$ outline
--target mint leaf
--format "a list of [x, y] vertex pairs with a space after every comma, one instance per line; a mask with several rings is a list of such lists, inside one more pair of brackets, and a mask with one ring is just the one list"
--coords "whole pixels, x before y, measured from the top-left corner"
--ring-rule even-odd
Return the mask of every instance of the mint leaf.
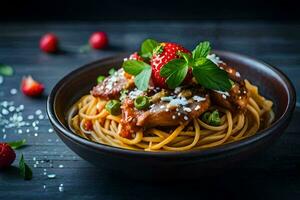
[[8, 145], [12, 147], [14, 149], [18, 149], [22, 147], [26, 144], [26, 139], [24, 139], [22, 140], [15, 141], [9, 142], [8, 141]]
[[112, 75], [117, 71], [113, 68], [111, 68], [108, 73], [110, 74], [108, 75]]
[[128, 60], [124, 62], [123, 63], [123, 68], [125, 72], [135, 76], [134, 80], [135, 84], [139, 90], [144, 91], [148, 89], [149, 82], [151, 75], [152, 70], [150, 65], [144, 62], [135, 60]]
[[225, 71], [220, 69], [218, 66], [208, 59], [205, 58], [201, 58], [195, 61], [195, 65], [193, 67], [193, 74], [199, 84], [208, 89], [211, 89], [221, 91], [229, 91], [231, 88], [231, 84], [229, 80], [228, 75]]
[[141, 46], [141, 56], [144, 58], [151, 58], [153, 53], [153, 51], [159, 44], [158, 42], [152, 39], [148, 39], [144, 41]]
[[10, 66], [4, 64], [0, 64], [0, 75], [7, 76], [12, 76], [13, 74], [13, 68]]
[[188, 62], [187, 64], [186, 60], [180, 59], [173, 59], [161, 68], [160, 73], [161, 76], [165, 78], [167, 78], [166, 81], [167, 84], [170, 89], [173, 89], [180, 85], [182, 83], [186, 76], [188, 71]]
[[205, 57], [210, 53], [211, 49], [210, 44], [208, 41], [204, 41], [204, 42], [199, 43], [193, 51], [192, 53], [193, 57], [193, 59], [203, 58], [207, 58]]
[[151, 73], [152, 71], [150, 67], [143, 70], [143, 71], [136, 76], [135, 76], [134, 80], [135, 84], [139, 90], [144, 91], [146, 91], [148, 88], [149, 81], [151, 76]]
[[150, 65], [144, 62], [135, 60], [128, 60], [123, 62], [123, 66], [122, 66], [125, 72], [129, 73], [130, 74], [135, 76], [137, 75], [146, 68], [150, 67], [151, 69]]
[[24, 179], [25, 180], [31, 180], [32, 178], [32, 170], [30, 168], [25, 162], [23, 154], [22, 153], [19, 163], [19, 168], [20, 174]]

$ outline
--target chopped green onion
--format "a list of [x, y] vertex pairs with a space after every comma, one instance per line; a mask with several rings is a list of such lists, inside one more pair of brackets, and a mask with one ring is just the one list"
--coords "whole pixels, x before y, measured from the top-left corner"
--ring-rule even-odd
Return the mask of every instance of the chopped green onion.
[[221, 125], [221, 120], [219, 114], [220, 113], [216, 110], [212, 111], [214, 112], [205, 112], [202, 116], [202, 120], [206, 123], [213, 126], [217, 126]]
[[105, 107], [108, 112], [112, 115], [120, 115], [121, 113], [121, 108], [120, 110], [121, 105], [120, 101], [116, 100], [110, 100], [106, 105]]
[[105, 78], [106, 77], [101, 75], [97, 77], [97, 83], [100, 83], [104, 81]]
[[110, 74], [108, 75], [112, 75], [117, 71], [113, 68], [111, 68], [108, 73]]
[[150, 105], [149, 97], [145, 96], [140, 96], [136, 98], [134, 102], [135, 107], [139, 110], [142, 110], [148, 108]]

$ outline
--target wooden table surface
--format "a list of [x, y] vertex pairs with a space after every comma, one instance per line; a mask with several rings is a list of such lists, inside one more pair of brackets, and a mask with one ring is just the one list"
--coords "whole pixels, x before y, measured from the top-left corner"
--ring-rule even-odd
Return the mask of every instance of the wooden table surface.
[[[261, 22], [167, 22], [108, 22], [104, 23], [47, 23], [25, 24], [16, 23], [0, 24], [0, 62], [13, 66], [15, 73], [12, 77], [5, 77], [0, 86], [0, 112], [6, 102], [19, 109], [19, 115], [23, 117], [23, 121], [30, 125], [17, 128], [6, 128], [0, 124], [0, 141], [8, 141], [26, 138], [29, 145], [17, 151], [17, 158], [13, 166], [18, 166], [19, 156], [23, 153], [27, 162], [33, 170], [33, 180], [25, 181], [20, 178], [16, 167], [0, 173], [0, 199], [94, 199], [176, 199], [189, 198], [200, 199], [204, 197], [223, 199], [229, 198], [234, 199], [300, 199], [300, 194], [300, 122], [300, 109], [297, 107], [290, 125], [281, 138], [267, 150], [254, 158], [237, 164], [233, 169], [223, 174], [192, 181], [154, 182], [139, 181], [121, 178], [117, 174], [109, 176], [76, 155], [65, 146], [52, 130], [46, 115], [45, 104], [47, 95], [58, 80], [71, 71], [86, 63], [123, 52], [136, 50], [142, 40], [150, 37], [162, 41], [169, 41], [178, 42], [189, 48], [193, 48], [198, 41], [207, 40], [211, 41], [215, 49], [229, 50], [252, 56], [266, 61], [278, 67], [286, 73], [295, 85], [296, 90], [300, 95], [300, 24], [285, 24]], [[19, 90], [20, 81], [23, 75], [31, 75], [38, 80], [44, 83], [46, 88], [44, 97], [37, 99], [25, 98]], [[107, 50], [84, 53], [78, 53], [79, 47], [85, 44], [90, 34], [98, 30], [107, 31], [110, 41], [110, 46]], [[56, 55], [43, 54], [38, 48], [39, 38], [46, 32], [53, 32], [58, 35], [63, 52]], [[52, 179], [48, 178], [52, 174], [57, 176]], [[2, 116], [2, 122], [8, 116]], [[15, 95], [14, 88], [18, 90]], [[61, 191], [58, 188], [62, 184]]]

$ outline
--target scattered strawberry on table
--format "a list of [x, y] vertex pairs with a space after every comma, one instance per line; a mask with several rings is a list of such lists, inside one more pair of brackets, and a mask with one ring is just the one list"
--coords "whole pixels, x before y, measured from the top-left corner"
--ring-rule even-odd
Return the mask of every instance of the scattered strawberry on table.
[[26, 96], [35, 97], [39, 96], [43, 93], [44, 89], [44, 85], [34, 80], [31, 76], [26, 76], [28, 77], [23, 77], [23, 79], [21, 83], [21, 89], [24, 95], [25, 94]]
[[97, 49], [102, 49], [108, 46], [108, 37], [106, 33], [104, 32], [95, 32], [90, 36], [89, 41], [89, 43], [92, 48]]
[[5, 143], [0, 143], [0, 169], [6, 168], [10, 166], [14, 161], [16, 157], [16, 155], [14, 151], [9, 144]]
[[45, 34], [40, 40], [40, 49], [45, 52], [48, 53], [54, 53], [58, 51], [58, 38], [55, 34], [51, 33], [47, 33], [49, 34]]

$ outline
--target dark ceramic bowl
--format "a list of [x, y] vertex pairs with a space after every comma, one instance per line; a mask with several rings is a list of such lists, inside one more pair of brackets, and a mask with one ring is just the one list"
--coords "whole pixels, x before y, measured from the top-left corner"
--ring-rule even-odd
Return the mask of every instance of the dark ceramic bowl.
[[47, 102], [47, 111], [51, 122], [58, 135], [68, 147], [84, 159], [103, 169], [120, 174], [125, 174], [137, 178], [193, 178], [211, 173], [215, 173], [216, 169], [225, 169], [233, 163], [244, 159], [258, 152], [267, 146], [283, 133], [289, 122], [295, 107], [296, 97], [294, 88], [288, 78], [281, 71], [270, 65], [260, 61], [241, 55], [229, 52], [221, 51], [214, 51], [223, 60], [240, 71], [244, 78], [251, 80], [256, 85], [258, 85], [262, 94], [274, 102], [275, 121], [271, 126], [255, 135], [240, 141], [205, 150], [178, 152], [147, 152], [127, 150], [96, 143], [80, 137], [72, 133], [68, 128], [66, 118], [66, 113], [72, 104], [80, 98], [83, 94], [88, 94], [91, 88], [95, 85], [95, 81], [98, 75], [105, 74], [112, 67], [120, 66], [125, 55], [103, 59], [86, 65], [70, 73], [57, 83], [50, 95]]

